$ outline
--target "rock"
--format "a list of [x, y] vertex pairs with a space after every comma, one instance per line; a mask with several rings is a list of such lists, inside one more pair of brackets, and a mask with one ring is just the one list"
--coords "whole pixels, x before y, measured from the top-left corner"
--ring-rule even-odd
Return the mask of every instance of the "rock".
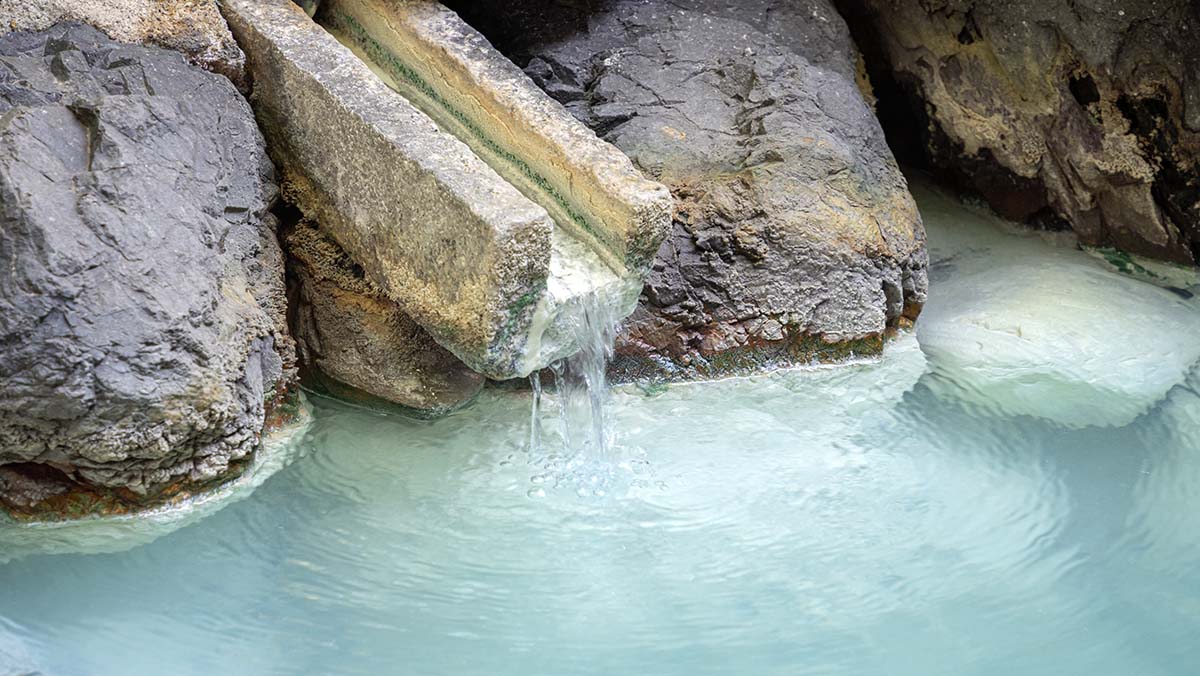
[[94, 0], [15, 0], [0, 4], [0, 33], [10, 30], [39, 31], [61, 21], [72, 20], [91, 24], [120, 42], [152, 44], [181, 52], [193, 63], [208, 70], [219, 73], [241, 85], [244, 80], [244, 56], [234, 40], [217, 7], [215, 0]]
[[486, 382], [438, 344], [365, 276], [363, 271], [338, 245], [311, 224], [302, 222], [286, 235], [285, 243], [291, 260], [289, 268], [294, 279], [295, 317], [293, 324], [299, 353], [309, 382], [342, 397], [362, 399], [358, 391], [378, 399], [429, 415], [443, 414], [472, 399]]
[[592, 302], [604, 302], [631, 312], [644, 268], [663, 233], [671, 205], [668, 191], [642, 178], [620, 154], [597, 140], [491, 50], [484, 40], [436, 3], [321, 3], [342, 38], [359, 50], [357, 56], [288, 0], [229, 0], [223, 5], [255, 78], [254, 103], [275, 155], [302, 197], [300, 206], [362, 266], [368, 278], [443, 346], [476, 371], [496, 379], [521, 377], [578, 349], [567, 326]]
[[936, 377], [927, 382], [939, 396], [970, 403], [977, 411], [1006, 416], [1024, 415], [1050, 420], [1067, 427], [1123, 426], [1150, 410], [1200, 362], [1200, 297], [1185, 289], [1169, 290], [1119, 273], [1076, 247], [1071, 239], [1050, 247], [1038, 236], [985, 212], [968, 212], [950, 197], [920, 186], [914, 186], [929, 234], [933, 291], [917, 326], [918, 339]]
[[[234, 502], [248, 497], [261, 484], [309, 450], [307, 432], [317, 427], [306, 397], [300, 392], [292, 404], [295, 408], [294, 423], [272, 428], [263, 433], [260, 447], [239, 475], [197, 495], [182, 490], [160, 506], [139, 513], [137, 518], [128, 518], [120, 514], [82, 519], [45, 519], [46, 503], [42, 503], [40, 512], [35, 514], [15, 513], [16, 519], [10, 521], [0, 510], [0, 565], [29, 556], [52, 554], [89, 554], [122, 552], [147, 544], [206, 518]], [[68, 495], [70, 508], [77, 509], [82, 501], [94, 496]], [[4, 483], [6, 467], [0, 467], [0, 484]], [[0, 648], [0, 664], [8, 664]], [[30, 475], [22, 475], [21, 480], [28, 481]]]
[[482, 36], [436, 0], [324, 0], [316, 18], [384, 74], [386, 82], [467, 145], [515, 187], [550, 213], [557, 227], [588, 246], [617, 271], [644, 271], [665, 235], [673, 203], [665, 186], [645, 179], [624, 154], [595, 135], [537, 87], [508, 59], [493, 48]]
[[617, 0], [587, 11], [577, 4], [527, 3], [510, 12], [507, 3], [450, 3], [500, 44], [543, 88], [607, 140], [626, 152], [645, 173], [669, 185], [679, 204], [671, 233], [659, 251], [636, 311], [625, 325], [617, 344], [617, 378], [709, 376], [860, 351], [879, 351], [886, 330], [916, 316], [926, 296], [924, 235], [918, 214], [877, 121], [856, 86], [856, 54], [846, 27], [828, 2], [686, 0], [682, 2]]
[[1184, 0], [1133, 3], [1062, 0], [1017, 0], [1001, 3], [952, 0], [929, 3], [922, 0], [841, 0], [873, 67], [872, 79], [896, 91], [895, 138], [920, 138], [921, 153], [936, 167], [983, 196], [998, 211], [1011, 219], [1074, 229], [1084, 244], [1114, 248], [1191, 265], [1200, 259], [1200, 5]]
[[277, 195], [270, 161], [248, 105], [228, 80], [189, 65], [178, 52], [116, 43], [92, 27], [67, 23], [36, 33], [14, 32], [0, 39], [0, 270], [0, 423], [0, 464], [26, 475], [27, 486], [52, 476], [80, 491], [92, 490], [137, 505], [183, 486], [201, 486], [233, 474], [255, 449], [267, 414], [292, 379], [293, 346], [287, 334], [282, 258], [267, 209]]

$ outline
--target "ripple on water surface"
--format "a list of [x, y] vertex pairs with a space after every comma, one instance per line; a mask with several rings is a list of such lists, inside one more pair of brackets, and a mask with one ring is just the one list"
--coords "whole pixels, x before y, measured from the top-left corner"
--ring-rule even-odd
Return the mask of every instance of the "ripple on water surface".
[[893, 343], [881, 362], [785, 373], [751, 379], [674, 386], [650, 396], [632, 388], [614, 393], [611, 403], [619, 457], [608, 467], [555, 457], [552, 397], [544, 407], [545, 449], [529, 452], [529, 394], [489, 390], [471, 407], [437, 422], [410, 421], [320, 401], [299, 458], [240, 503], [142, 547], [111, 554], [28, 556], [0, 566], [0, 674], [446, 674], [1140, 674], [1193, 674], [1200, 648], [1200, 373], [1157, 394], [1137, 418], [1120, 425], [1062, 424], [1063, 402], [1049, 416], [1022, 415], [976, 396], [956, 397], [945, 370], [909, 336]]

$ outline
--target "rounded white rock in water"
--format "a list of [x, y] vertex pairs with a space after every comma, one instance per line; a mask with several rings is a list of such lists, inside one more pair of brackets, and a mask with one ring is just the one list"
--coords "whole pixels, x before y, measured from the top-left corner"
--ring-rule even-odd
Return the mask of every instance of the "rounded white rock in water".
[[1123, 426], [1150, 409], [1200, 361], [1200, 300], [1113, 272], [1081, 251], [1053, 245], [1035, 235], [1005, 231], [1005, 222], [991, 215], [947, 208], [947, 197], [917, 190], [931, 244], [931, 289], [928, 302], [917, 324], [918, 338], [936, 376], [928, 381], [940, 395], [954, 397], [1003, 415], [1029, 415], [1071, 426]]

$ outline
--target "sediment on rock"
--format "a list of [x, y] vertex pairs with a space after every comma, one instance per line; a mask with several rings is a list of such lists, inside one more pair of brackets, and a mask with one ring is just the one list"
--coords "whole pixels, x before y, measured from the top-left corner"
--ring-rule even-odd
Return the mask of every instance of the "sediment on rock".
[[399, 407], [422, 416], [442, 415], [470, 401], [482, 388], [486, 381], [438, 344], [372, 282], [343, 249], [311, 223], [302, 221], [292, 226], [283, 238], [288, 253], [292, 324], [302, 368], [302, 379], [313, 389], [375, 407]]
[[600, 296], [631, 310], [644, 266], [662, 235], [671, 204], [667, 190], [639, 176], [627, 160], [582, 128], [452, 14], [436, 3], [323, 3], [317, 17], [334, 16], [334, 30], [358, 51], [358, 57], [288, 0], [227, 0], [225, 10], [256, 77], [254, 101], [276, 157], [302, 196], [300, 207], [362, 267], [370, 280], [441, 344], [476, 371], [497, 379], [522, 376], [574, 350], [571, 335], [563, 326], [587, 298]]
[[121, 44], [83, 24], [62, 24], [39, 33], [15, 32], [0, 38], [0, 71], [17, 75], [0, 88], [0, 269], [0, 342], [0, 502], [27, 511], [44, 498], [85, 493], [111, 497], [126, 510], [234, 475], [257, 448], [267, 417], [278, 417], [294, 374], [294, 349], [287, 331], [282, 256], [268, 209], [276, 194], [272, 167], [249, 106], [227, 79], [188, 65], [180, 54], [157, 48]]
[[712, 0], [641, 2], [616, 0], [587, 7], [557, 3], [448, 2], [517, 61], [534, 81], [601, 136], [628, 154], [644, 173], [669, 185], [679, 204], [671, 232], [657, 254], [637, 308], [618, 337], [616, 376], [704, 377], [802, 361], [810, 357], [869, 352], [889, 329], [910, 322], [919, 312], [926, 290], [924, 235], [919, 216], [881, 130], [856, 81], [858, 57], [845, 25], [829, 3], [756, 0], [734, 4]]
[[960, 1], [931, 6], [916, 0], [839, 0], [838, 4], [853, 28], [881, 97], [880, 114], [896, 146], [908, 146], [907, 160], [926, 163], [960, 187], [980, 195], [1003, 216], [1047, 228], [1071, 227], [1084, 245], [1114, 248], [1159, 259], [1189, 264], [1200, 262], [1200, 6], [1186, 0], [1095, 6], [1063, 0], [1021, 0], [1003, 3]]

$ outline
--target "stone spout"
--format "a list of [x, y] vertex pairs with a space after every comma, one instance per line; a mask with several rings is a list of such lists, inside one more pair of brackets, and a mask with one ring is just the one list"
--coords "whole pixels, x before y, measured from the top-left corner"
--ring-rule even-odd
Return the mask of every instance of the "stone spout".
[[252, 101], [275, 160], [300, 204], [363, 268], [368, 276], [439, 343], [476, 371], [495, 379], [521, 377], [577, 350], [570, 326], [585, 303], [603, 302], [623, 317], [634, 310], [644, 275], [670, 225], [673, 201], [667, 188], [643, 177], [626, 156], [579, 123], [454, 13], [433, 1], [342, 0], [322, 3], [315, 20], [289, 0], [223, 0], [225, 14], [244, 52], [253, 82]]

